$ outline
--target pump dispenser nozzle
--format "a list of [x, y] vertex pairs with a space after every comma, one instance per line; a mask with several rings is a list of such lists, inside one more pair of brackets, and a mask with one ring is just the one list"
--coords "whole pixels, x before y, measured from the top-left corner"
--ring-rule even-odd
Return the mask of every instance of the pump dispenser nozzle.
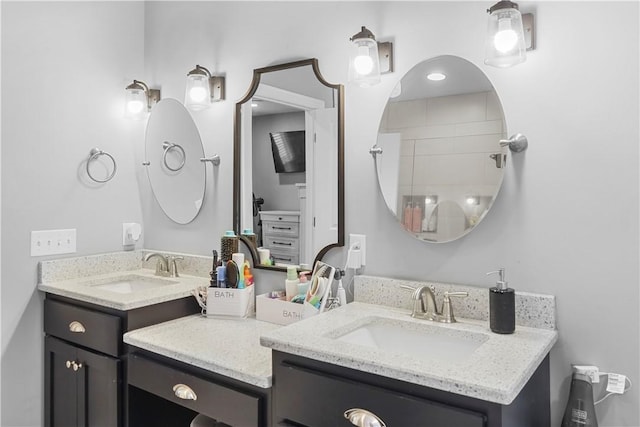
[[501, 268], [498, 270], [487, 273], [487, 275], [498, 274], [498, 279], [495, 287], [490, 288], [489, 301], [489, 312], [490, 328], [493, 332], [503, 334], [509, 334], [515, 332], [515, 293], [513, 289], [508, 288], [508, 284], [505, 280], [505, 269]]
[[498, 270], [486, 273], [488, 275], [494, 274], [498, 274], [498, 279], [496, 282], [496, 287], [499, 289], [504, 290], [508, 288], [508, 282], [505, 281], [505, 268], [501, 268]]

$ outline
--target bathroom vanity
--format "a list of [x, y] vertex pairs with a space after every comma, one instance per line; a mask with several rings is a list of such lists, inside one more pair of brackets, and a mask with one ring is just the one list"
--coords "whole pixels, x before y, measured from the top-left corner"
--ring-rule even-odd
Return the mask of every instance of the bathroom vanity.
[[44, 311], [45, 355], [45, 427], [102, 426], [118, 427], [126, 425], [127, 401], [126, 378], [129, 349], [123, 342], [123, 334], [128, 331], [198, 312], [199, 308], [189, 293], [203, 280], [192, 276], [176, 278], [162, 278], [154, 275], [153, 270], [142, 269], [142, 252], [125, 252], [42, 262], [39, 267], [39, 290], [45, 292]]
[[389, 426], [456, 427], [493, 427], [528, 426], [535, 427], [548, 426], [550, 421], [549, 404], [549, 361], [546, 357], [514, 401], [509, 406], [417, 385], [382, 376], [281, 352], [273, 351], [274, 399], [274, 425], [289, 426], [353, 426], [345, 416], [346, 411], [366, 410]]
[[66, 427], [102, 425], [115, 427], [124, 425], [123, 420], [126, 404], [126, 392], [123, 385], [127, 366], [128, 348], [123, 344], [122, 337], [125, 332], [174, 318], [181, 317], [200, 310], [191, 297], [155, 304], [126, 311], [116, 310], [63, 297], [48, 293], [44, 303], [45, 361], [45, 425], [49, 427], [62, 426]]
[[[47, 427], [100, 425], [134, 427], [153, 425], [188, 425], [199, 413], [216, 421], [222, 426], [350, 426], [356, 419], [379, 420], [380, 425], [407, 425], [463, 427], [549, 426], [549, 352], [556, 340], [554, 297], [521, 293], [516, 296], [517, 331], [510, 335], [491, 334], [486, 319], [487, 289], [446, 284], [434, 284], [438, 301], [444, 291], [465, 291], [470, 296], [454, 301], [458, 323], [440, 324], [410, 317], [410, 293], [403, 289], [425, 283], [361, 276], [355, 278], [355, 302], [285, 327], [248, 318], [208, 318], [202, 315], [190, 292], [207, 280], [199, 276], [159, 277], [140, 264], [142, 253], [129, 255], [111, 254], [41, 263], [39, 290], [45, 291], [45, 414]], [[197, 272], [205, 271], [211, 260], [203, 257]], [[185, 255], [186, 265], [198, 262]]]
[[458, 323], [446, 324], [411, 318], [407, 303], [409, 296], [402, 286], [418, 286], [418, 282], [360, 276], [356, 278], [355, 293], [356, 301], [338, 309], [262, 335], [260, 343], [273, 349], [273, 397], [274, 425], [301, 426], [352, 426], [347, 417], [375, 422], [367, 425], [415, 425], [437, 427], [537, 427], [550, 425], [549, 352], [557, 338], [554, 297], [521, 293], [517, 298], [518, 325], [514, 334], [502, 335], [490, 332], [486, 319], [473, 318], [483, 315], [487, 297], [487, 289], [434, 283], [438, 296], [446, 290], [469, 292], [469, 297], [456, 301]]

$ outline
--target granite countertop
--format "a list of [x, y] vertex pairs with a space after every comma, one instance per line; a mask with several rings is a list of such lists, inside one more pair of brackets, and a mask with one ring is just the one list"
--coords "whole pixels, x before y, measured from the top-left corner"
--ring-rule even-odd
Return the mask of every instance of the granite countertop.
[[[201, 277], [189, 276], [182, 275], [176, 278], [172, 277], [160, 277], [154, 275], [154, 270], [146, 269], [139, 269], [98, 275], [87, 278], [81, 278], [38, 284], [38, 289], [45, 292], [124, 311], [186, 297], [191, 295], [192, 290], [200, 286], [208, 286], [207, 280]], [[153, 288], [141, 290], [129, 293], [121, 293], [99, 288], [98, 285], [133, 277], [165, 282], [168, 284]]]
[[260, 336], [282, 327], [281, 326], [252, 319], [231, 319], [207, 318], [201, 315], [193, 315], [128, 332], [124, 336], [124, 343], [182, 362], [263, 388], [270, 388], [272, 384], [271, 350], [260, 345]]
[[[557, 340], [557, 330], [518, 326], [514, 334], [504, 335], [491, 333], [485, 320], [459, 319], [457, 324], [440, 324], [411, 318], [409, 310], [357, 302], [261, 335], [261, 344], [276, 350], [437, 389], [506, 405], [514, 400]], [[398, 351], [383, 350], [336, 340], [335, 338], [379, 317], [392, 322], [402, 322], [407, 328], [417, 330], [435, 327], [444, 334], [478, 337], [483, 341], [475, 351], [461, 360], [445, 360], [431, 356], [428, 351], [418, 357]]]
[[[193, 289], [202, 286], [208, 286], [208, 277], [201, 276], [203, 270], [210, 266], [210, 259], [203, 257], [185, 256], [181, 263], [180, 277], [164, 277], [155, 275], [155, 258], [148, 262], [143, 261], [144, 250], [143, 251], [120, 252], [44, 261], [39, 264], [38, 279], [38, 290], [45, 292], [124, 311], [190, 296]], [[102, 285], [128, 278], [149, 282], [164, 283], [160, 286], [124, 293], [101, 288]]]

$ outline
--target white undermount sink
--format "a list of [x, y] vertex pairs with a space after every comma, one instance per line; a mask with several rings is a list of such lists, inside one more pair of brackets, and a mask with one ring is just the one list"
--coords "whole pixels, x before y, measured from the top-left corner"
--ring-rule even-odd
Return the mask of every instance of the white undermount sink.
[[426, 321], [422, 323], [411, 322], [380, 317], [372, 317], [362, 324], [343, 334], [335, 336], [335, 340], [395, 353], [411, 355], [423, 358], [453, 361], [462, 361], [468, 357], [489, 338], [483, 333], [456, 330]]
[[122, 294], [127, 294], [179, 283], [179, 282], [172, 280], [159, 277], [152, 277], [132, 274], [115, 278], [106, 279], [95, 282], [88, 282], [86, 285], [94, 288]]

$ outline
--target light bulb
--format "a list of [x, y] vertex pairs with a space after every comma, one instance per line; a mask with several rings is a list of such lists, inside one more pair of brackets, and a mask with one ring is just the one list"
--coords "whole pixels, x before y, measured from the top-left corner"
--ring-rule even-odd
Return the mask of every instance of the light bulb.
[[132, 115], [138, 114], [143, 111], [144, 106], [143, 102], [142, 102], [138, 100], [132, 100], [127, 103], [127, 108], [129, 112], [129, 113], [134, 114]]
[[512, 27], [510, 18], [503, 18], [498, 20], [498, 30], [494, 37], [494, 45], [499, 52], [505, 53], [513, 49], [516, 45], [518, 41], [518, 36], [516, 32]]
[[195, 102], [200, 102], [204, 101], [207, 95], [207, 92], [205, 88], [201, 86], [191, 87], [189, 95], [191, 99]]
[[354, 59], [354, 66], [358, 74], [367, 75], [371, 73], [374, 67], [374, 63], [372, 58], [370, 57], [369, 52], [367, 46], [360, 46], [358, 49], [358, 55]]

